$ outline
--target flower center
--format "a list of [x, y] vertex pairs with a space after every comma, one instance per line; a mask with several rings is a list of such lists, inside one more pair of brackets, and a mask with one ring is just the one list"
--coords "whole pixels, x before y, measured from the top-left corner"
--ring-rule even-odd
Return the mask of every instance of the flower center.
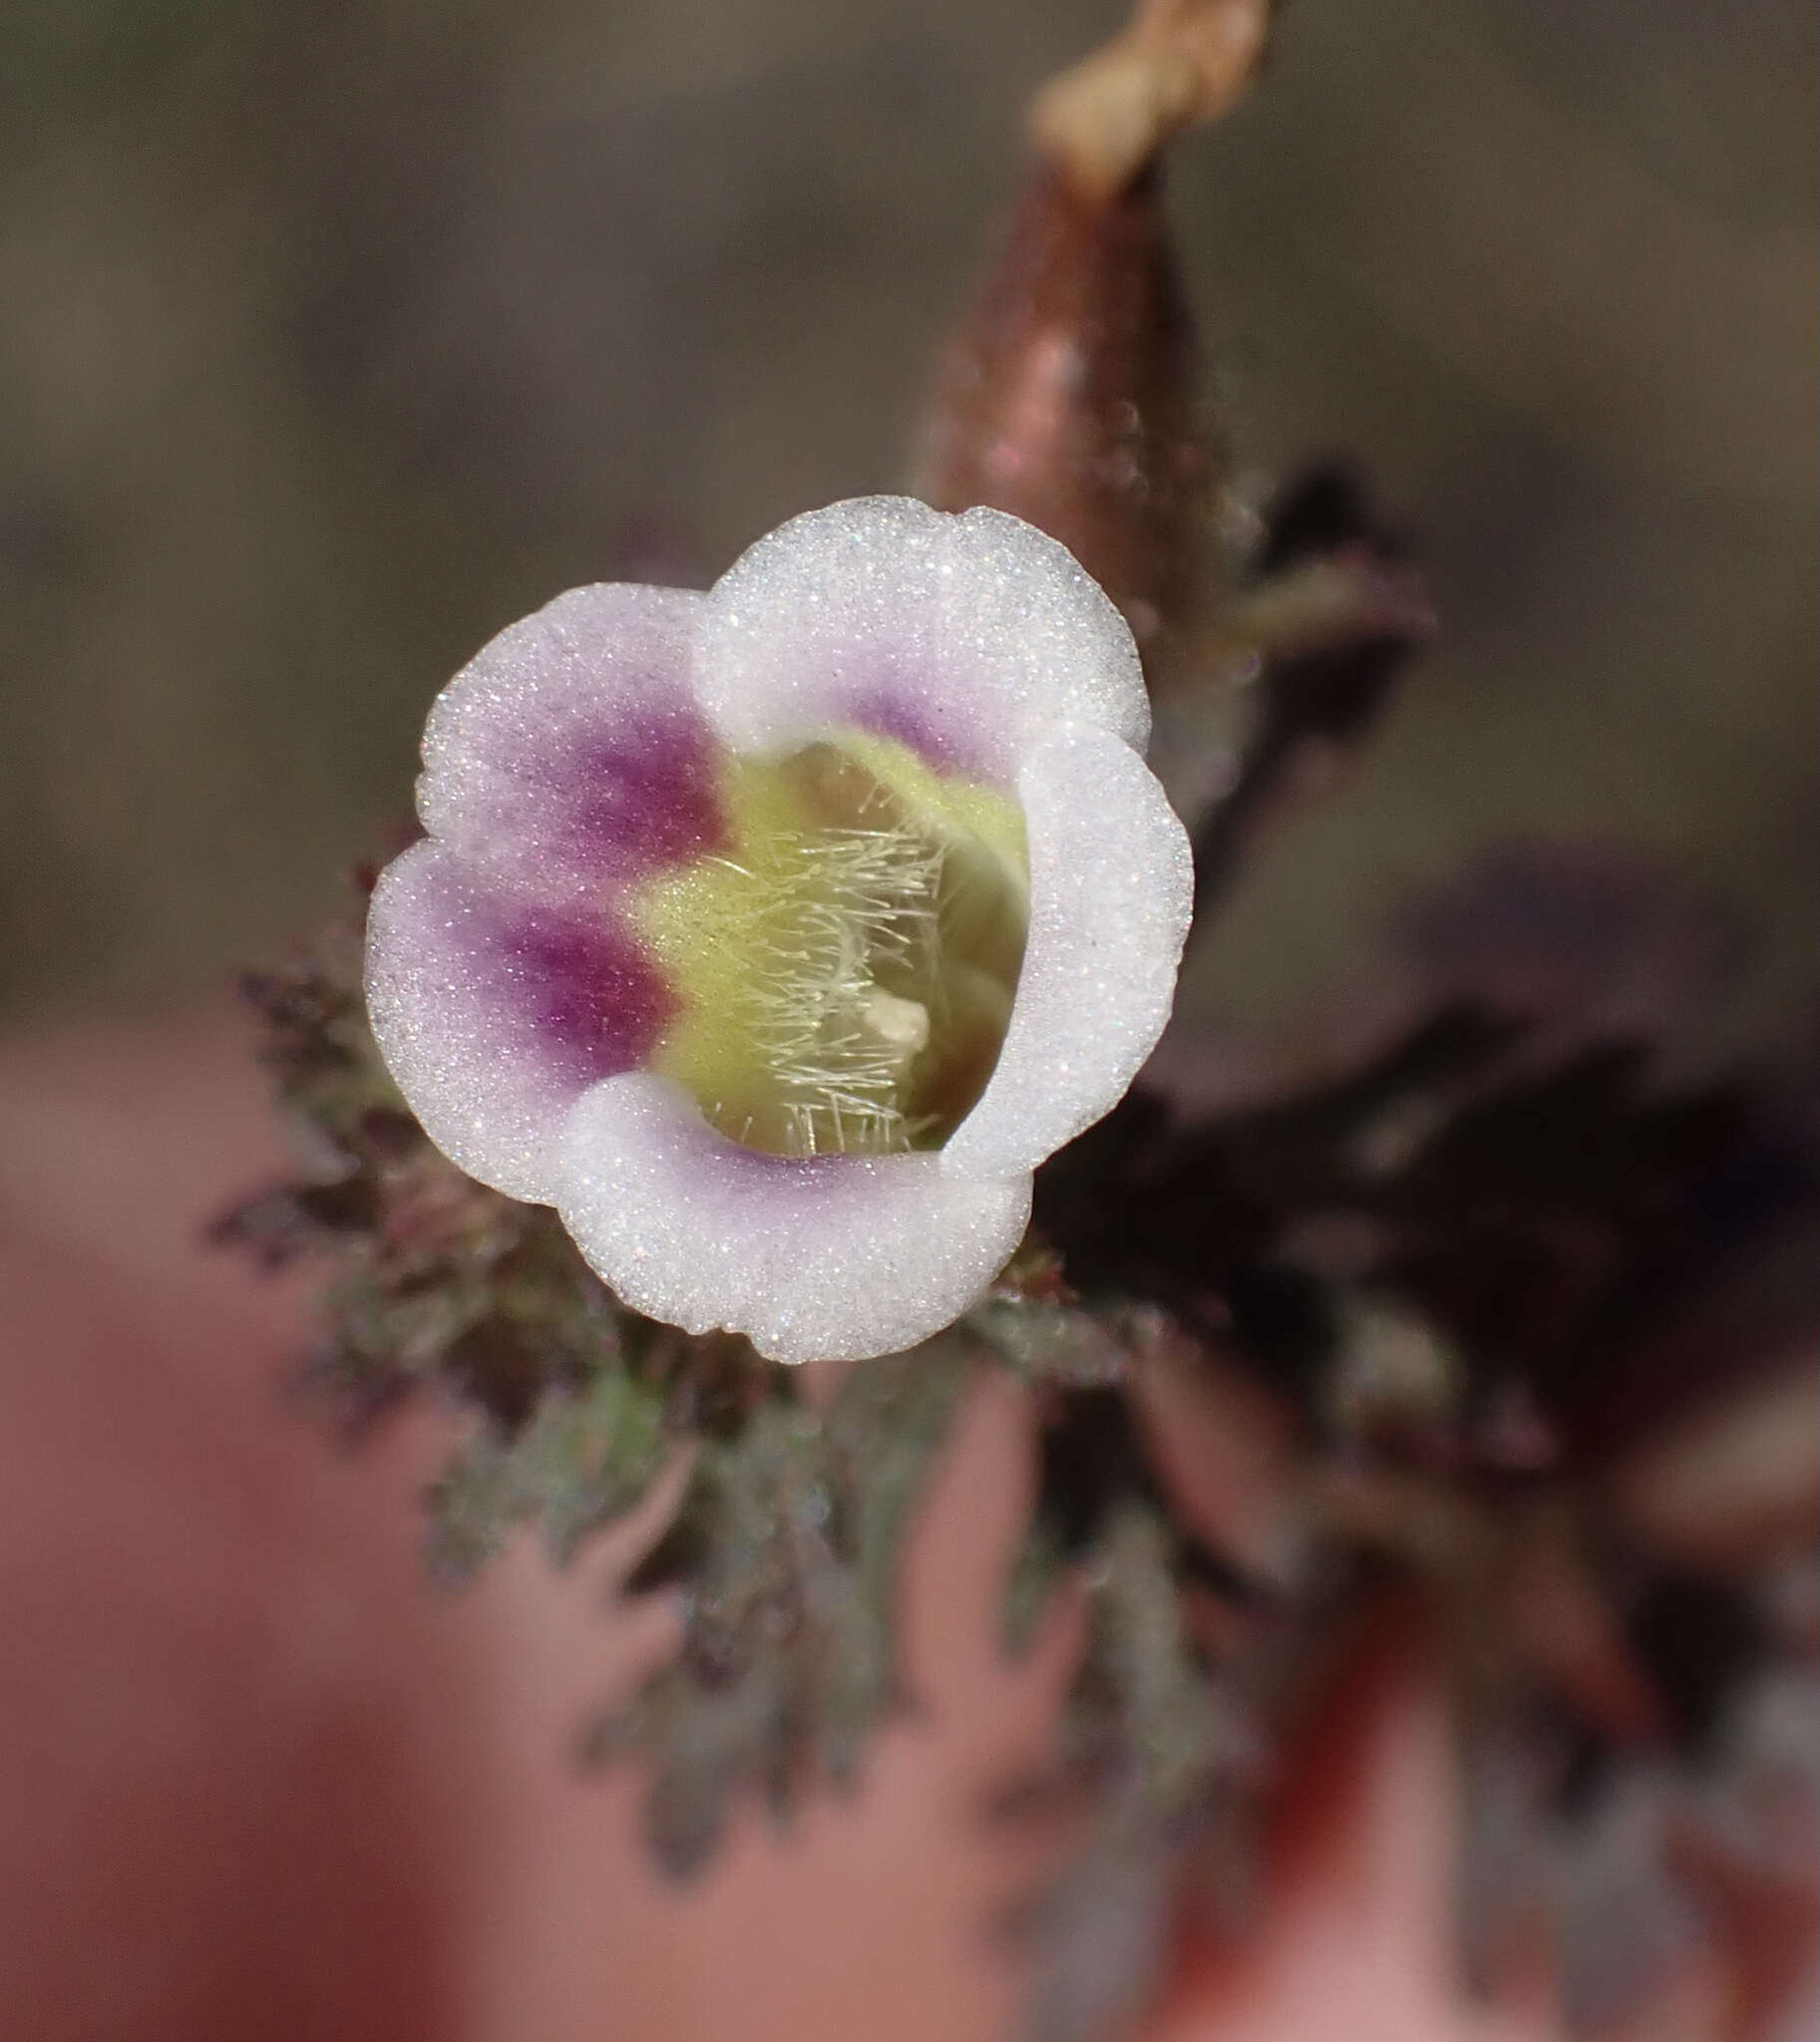
[[781, 760], [733, 759], [719, 790], [729, 840], [724, 851], [650, 882], [636, 905], [643, 936], [679, 995], [678, 1016], [650, 1064], [687, 1088], [715, 1127], [743, 1146], [774, 1155], [881, 1154], [939, 1147], [980, 1096], [1001, 1048], [1025, 941], [1028, 877], [1021, 814], [1008, 798], [977, 783], [934, 773], [903, 745], [847, 731]]

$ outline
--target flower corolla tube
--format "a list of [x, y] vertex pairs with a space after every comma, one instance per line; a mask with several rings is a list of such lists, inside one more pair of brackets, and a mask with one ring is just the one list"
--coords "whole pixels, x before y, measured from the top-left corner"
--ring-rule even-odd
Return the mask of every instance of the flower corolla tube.
[[629, 1307], [694, 1332], [735, 1330], [773, 1359], [862, 1358], [914, 1345], [967, 1309], [1002, 1268], [1026, 1228], [1034, 1167], [1117, 1102], [1166, 1023], [1192, 898], [1186, 835], [1142, 758], [1150, 718], [1135, 646], [1121, 615], [1063, 547], [1023, 521], [986, 509], [945, 514], [909, 500], [873, 497], [802, 515], [753, 545], [709, 592], [610, 584], [573, 589], [501, 633], [441, 693], [428, 719], [417, 805], [426, 835], [383, 872], [370, 907], [366, 998], [381, 1053], [429, 1136], [464, 1172], [518, 1199], [553, 1204], [585, 1259]]

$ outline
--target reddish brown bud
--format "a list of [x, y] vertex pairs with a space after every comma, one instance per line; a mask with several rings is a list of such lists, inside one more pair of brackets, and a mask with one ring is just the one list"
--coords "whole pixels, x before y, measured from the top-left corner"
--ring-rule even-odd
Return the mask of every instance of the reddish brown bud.
[[1190, 308], [1175, 259], [1161, 197], [1161, 152], [1178, 131], [1221, 114], [1247, 87], [1265, 50], [1272, 0], [1140, 0], [1131, 24], [1109, 44], [1041, 89], [1031, 107], [1030, 130], [1037, 157], [996, 260], [950, 345], [939, 374], [913, 486], [931, 504], [950, 510], [985, 504], [1023, 516], [1065, 543], [1121, 606], [1137, 636], [1153, 691], [1163, 691], [1209, 657], [1220, 590], [1215, 450], [1196, 396], [1198, 361]]
[[1138, 640], [1153, 690], [1168, 686], [1184, 665], [1190, 640], [1213, 606], [1217, 572], [1214, 529], [1215, 462], [1194, 398], [1196, 351], [1189, 307], [1171, 247], [1154, 167], [1108, 201], [1083, 195], [1058, 165], [1034, 166], [995, 264], [951, 343], [939, 373], [914, 488], [937, 509], [992, 506], [1027, 519], [1066, 544], [1122, 608]]

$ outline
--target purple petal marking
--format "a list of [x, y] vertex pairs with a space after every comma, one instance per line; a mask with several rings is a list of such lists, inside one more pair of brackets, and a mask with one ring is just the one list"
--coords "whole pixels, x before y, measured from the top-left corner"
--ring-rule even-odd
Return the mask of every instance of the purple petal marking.
[[[523, 1045], [577, 1090], [643, 1062], [677, 1011], [675, 995], [627, 929], [607, 916], [588, 922], [518, 902], [502, 902], [498, 918], [489, 928], [485, 913], [477, 917], [476, 952], [481, 971], [497, 971], [502, 1005], [520, 1007], [528, 1040]], [[510, 1028], [511, 1040], [520, 1041], [519, 1028]]]
[[448, 847], [427, 840], [408, 851], [383, 873], [368, 918], [367, 1004], [375, 1035], [390, 1070], [433, 1141], [467, 1173], [517, 1197], [542, 1200], [549, 1196], [545, 1158], [563, 1117], [591, 1083], [633, 1068], [649, 1054], [675, 1011], [670, 987], [610, 909], [554, 906], [504, 890]]
[[717, 745], [693, 706], [678, 705], [665, 711], [652, 711], [628, 729], [589, 732], [551, 761], [538, 780], [556, 795], [552, 820], [565, 831], [576, 862], [624, 876], [636, 870], [683, 862], [725, 848], [727, 839], [716, 787]]
[[984, 751], [969, 733], [955, 729], [951, 720], [937, 721], [926, 689], [917, 687], [908, 676], [893, 676], [854, 686], [836, 712], [841, 723], [903, 745], [935, 771], [986, 781], [1000, 781]]
[[652, 871], [724, 848], [725, 828], [716, 793], [720, 745], [690, 693], [691, 645], [703, 597], [693, 592], [607, 584], [570, 591], [497, 636], [441, 694], [429, 718], [417, 805], [427, 830], [476, 863], [546, 898], [599, 897]]

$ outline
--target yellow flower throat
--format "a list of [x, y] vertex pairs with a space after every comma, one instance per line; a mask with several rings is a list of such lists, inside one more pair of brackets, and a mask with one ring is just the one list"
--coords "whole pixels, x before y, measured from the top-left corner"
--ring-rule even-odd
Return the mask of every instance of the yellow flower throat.
[[633, 904], [641, 936], [680, 998], [680, 1009], [650, 1066], [686, 1087], [719, 1131], [752, 1150], [792, 1157], [938, 1148], [978, 1099], [998, 1057], [1022, 960], [1028, 913], [1028, 862], [1021, 812], [1010, 798], [978, 783], [934, 772], [903, 744], [844, 730], [781, 760], [730, 757], [719, 790], [729, 841], [724, 851], [647, 882]]

